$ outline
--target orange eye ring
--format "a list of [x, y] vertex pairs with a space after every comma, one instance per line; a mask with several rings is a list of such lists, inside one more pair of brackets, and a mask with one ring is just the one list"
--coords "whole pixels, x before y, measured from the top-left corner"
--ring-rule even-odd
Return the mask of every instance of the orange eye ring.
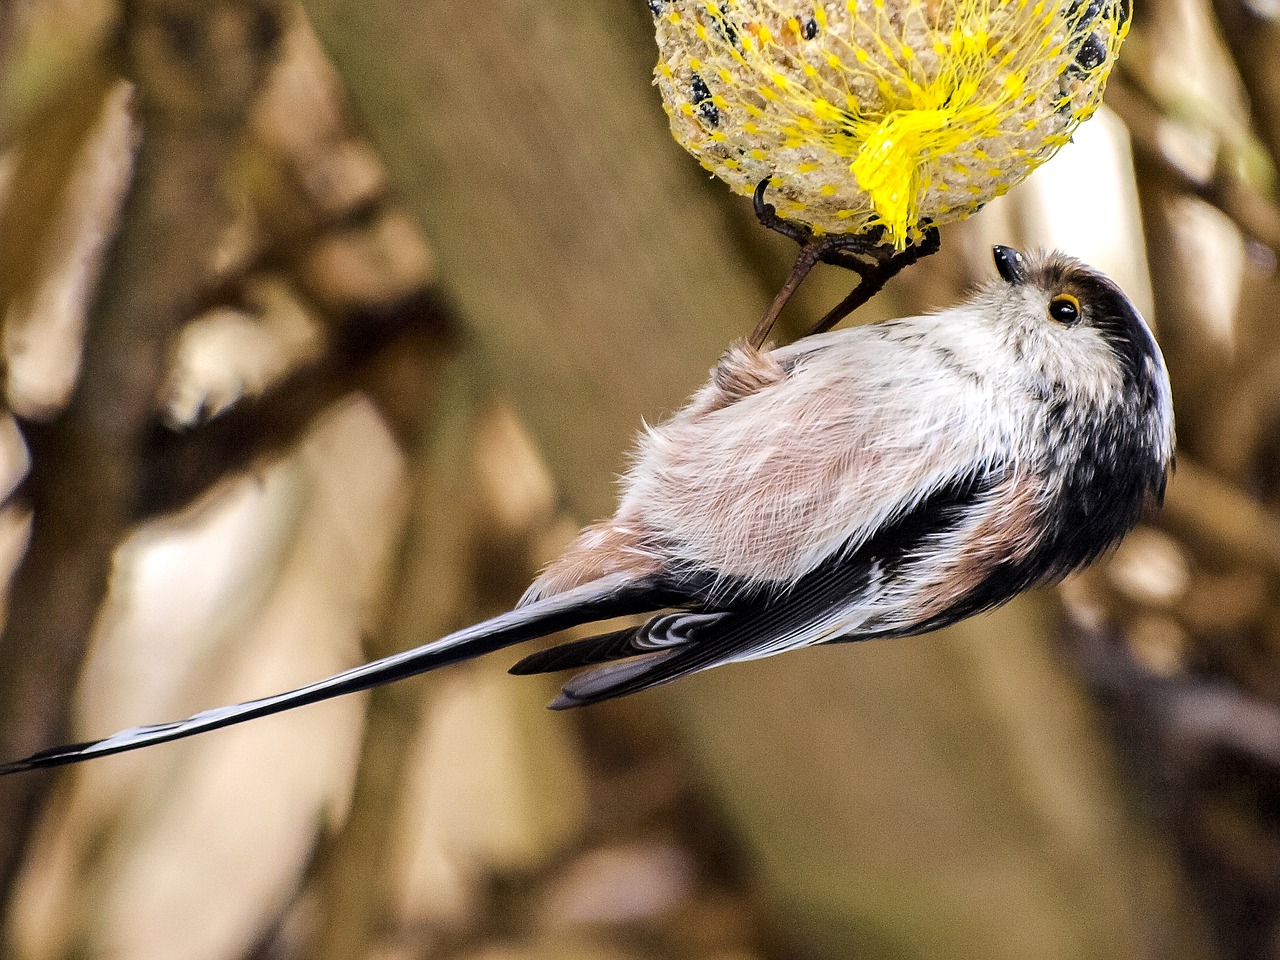
[[1081, 310], [1079, 301], [1075, 296], [1065, 293], [1060, 293], [1052, 298], [1049, 302], [1047, 310], [1048, 316], [1056, 322], [1065, 326], [1075, 325], [1081, 318]]

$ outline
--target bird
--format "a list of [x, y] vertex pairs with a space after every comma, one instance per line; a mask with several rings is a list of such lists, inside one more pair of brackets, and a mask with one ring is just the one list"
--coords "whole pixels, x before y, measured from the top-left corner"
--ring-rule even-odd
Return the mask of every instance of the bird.
[[510, 668], [517, 675], [575, 670], [550, 708], [575, 708], [655, 687], [704, 670], [812, 646], [923, 634], [1005, 603], [1028, 588], [1056, 583], [1114, 547], [1163, 496], [1174, 462], [1175, 430], [1168, 373], [1155, 338], [1130, 298], [1106, 275], [1061, 252], [993, 247], [996, 273], [962, 303], [936, 313], [832, 330], [776, 347], [736, 342], [722, 355], [704, 386], [673, 417], [641, 431], [613, 518], [589, 526], [539, 575], [513, 610], [430, 642], [277, 695], [203, 711], [185, 720], [135, 727], [95, 741], [56, 747], [0, 766], [0, 774], [61, 765], [150, 746], [399, 680], [581, 625], [631, 616], [633, 624], [532, 652]]

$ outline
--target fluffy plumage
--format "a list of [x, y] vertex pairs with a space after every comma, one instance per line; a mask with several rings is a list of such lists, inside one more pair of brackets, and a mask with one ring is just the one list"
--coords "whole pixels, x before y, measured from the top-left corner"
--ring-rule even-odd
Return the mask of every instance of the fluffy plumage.
[[684, 410], [641, 436], [615, 517], [587, 529], [534, 584], [516, 610], [423, 646], [275, 697], [209, 711], [185, 721], [127, 730], [101, 741], [50, 750], [0, 768], [0, 773], [64, 763], [167, 741], [402, 678], [575, 625], [638, 613], [654, 614], [641, 625], [534, 653], [512, 668], [516, 674], [591, 667], [569, 680], [553, 708], [576, 706], [644, 689], [707, 668], [815, 644], [919, 634], [1005, 602], [1031, 585], [1054, 582], [1114, 545], [1135, 524], [1146, 501], [1161, 499], [1175, 444], [1169, 386], [1160, 351], [1131, 301], [1105, 276], [1059, 253], [1024, 259], [1007, 247], [995, 249], [1001, 276], [956, 309], [827, 333], [775, 350], [732, 346]]

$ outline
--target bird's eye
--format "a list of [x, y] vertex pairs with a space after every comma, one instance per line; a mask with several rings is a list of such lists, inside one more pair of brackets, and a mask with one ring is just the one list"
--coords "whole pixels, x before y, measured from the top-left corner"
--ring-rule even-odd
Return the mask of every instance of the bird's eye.
[[1070, 294], [1060, 294], [1053, 297], [1048, 304], [1048, 314], [1050, 318], [1059, 323], [1068, 326], [1073, 325], [1081, 319], [1079, 300]]

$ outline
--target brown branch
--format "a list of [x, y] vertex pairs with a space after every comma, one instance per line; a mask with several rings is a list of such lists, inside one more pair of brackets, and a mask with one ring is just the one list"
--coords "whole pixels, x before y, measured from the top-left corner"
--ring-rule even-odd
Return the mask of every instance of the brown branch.
[[0, 151], [7, 151], [26, 140], [32, 127], [64, 113], [84, 109], [86, 86], [100, 83], [98, 76], [103, 71], [102, 56], [114, 26], [115, 12], [107, 5], [91, 5], [93, 9], [81, 9], [75, 18], [46, 5], [16, 0], [0, 0]]
[[1208, 177], [1199, 176], [1174, 160], [1160, 144], [1160, 125], [1169, 122], [1142, 92], [1119, 77], [1114, 77], [1107, 89], [1107, 104], [1121, 117], [1129, 131], [1135, 157], [1160, 169], [1167, 186], [1205, 201], [1231, 218], [1246, 236], [1276, 252], [1280, 252], [1280, 208], [1220, 159]]
[[[368, 657], [381, 657], [457, 628], [473, 592], [469, 564], [458, 560], [473, 551], [476, 497], [466, 474], [481, 388], [472, 351], [459, 350], [441, 363], [419, 366], [417, 374], [433, 381], [430, 399], [416, 410], [422, 436], [410, 453], [410, 510], [401, 533], [387, 601], [364, 647]], [[360, 759], [349, 814], [333, 838], [314, 885], [326, 905], [302, 953], [317, 960], [339, 960], [358, 955], [371, 944], [389, 918], [393, 884], [388, 864], [395, 862], [396, 814], [403, 795], [411, 743], [419, 723], [426, 690], [443, 682], [436, 674], [407, 683], [381, 687], [371, 692]]]
[[1258, 5], [1235, 0], [1214, 0], [1213, 5], [1223, 37], [1239, 71], [1250, 105], [1256, 131], [1269, 152], [1275, 167], [1280, 170], [1280, 16], [1264, 14]]
[[1161, 523], [1189, 543], [1194, 544], [1201, 554], [1232, 563], [1243, 564], [1264, 571], [1273, 576], [1280, 576], [1280, 517], [1207, 469], [1180, 456], [1177, 470], [1170, 482], [1160, 517]]
[[[129, 529], [142, 475], [137, 459], [150, 424], [169, 336], [188, 313], [234, 209], [222, 190], [251, 102], [275, 50], [279, 1], [136, 0], [127, 7], [124, 36], [126, 68], [135, 82], [144, 130], [136, 177], [89, 316], [78, 382], [67, 408], [53, 422], [28, 434], [32, 468], [26, 489], [33, 511], [30, 546], [13, 580], [0, 648], [0, 755], [17, 756], [63, 738], [85, 646], [108, 586], [112, 554]], [[24, 853], [38, 808], [51, 783], [47, 776], [7, 778], [0, 787], [0, 900], [6, 900]]]
[[418, 365], [426, 354], [446, 350], [453, 328], [447, 309], [432, 291], [423, 291], [389, 308], [352, 315], [338, 330], [324, 359], [300, 369], [258, 397], [249, 398], [211, 420], [191, 429], [175, 428], [154, 417], [146, 433], [139, 494], [132, 516], [139, 521], [182, 509], [200, 498], [218, 483], [286, 452], [331, 404], [358, 389], [369, 392], [403, 444], [409, 442], [419, 410], [399, 411], [406, 405], [404, 399], [380, 388], [380, 372], [387, 363], [400, 363], [407, 354]]

